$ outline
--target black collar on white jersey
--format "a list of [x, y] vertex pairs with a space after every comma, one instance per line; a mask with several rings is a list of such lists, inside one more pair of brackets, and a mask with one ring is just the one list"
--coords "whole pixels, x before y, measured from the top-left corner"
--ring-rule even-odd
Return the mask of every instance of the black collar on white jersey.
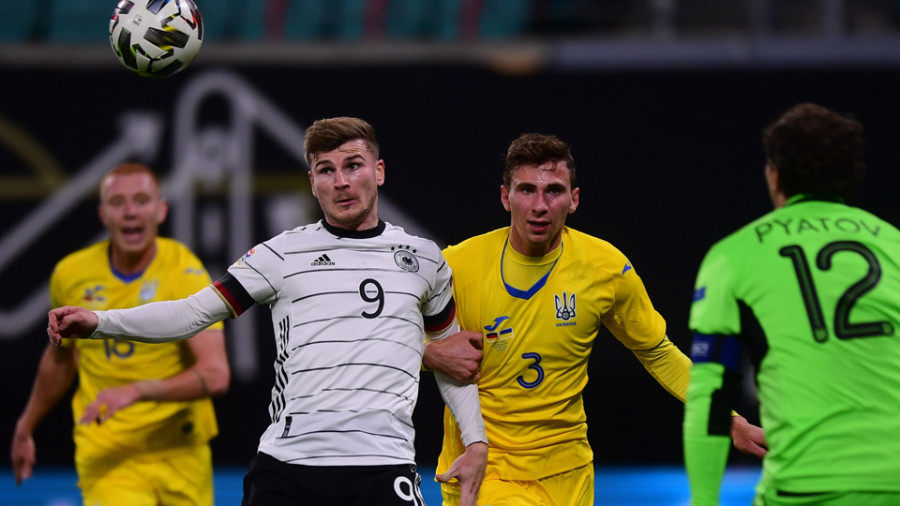
[[382, 234], [386, 227], [385, 222], [379, 219], [376, 227], [364, 230], [350, 230], [333, 226], [323, 219], [321, 222], [325, 229], [336, 236], [344, 238], [359, 239], [364, 239], [376, 237]]

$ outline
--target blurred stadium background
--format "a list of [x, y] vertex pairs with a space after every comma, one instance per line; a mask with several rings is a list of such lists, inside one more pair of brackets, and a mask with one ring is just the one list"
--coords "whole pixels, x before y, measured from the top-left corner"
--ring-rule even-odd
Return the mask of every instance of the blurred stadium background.
[[[762, 178], [761, 128], [797, 101], [813, 101], [857, 116], [867, 126], [869, 176], [857, 202], [892, 222], [900, 222], [897, 203], [900, 115], [900, 0], [196, 0], [205, 18], [205, 45], [190, 69], [168, 80], [142, 79], [121, 68], [108, 46], [107, 31], [114, 0], [23, 0], [0, 3], [0, 270], [0, 369], [5, 400], [0, 425], [0, 452], [7, 458], [13, 425], [26, 400], [45, 339], [46, 285], [53, 264], [63, 255], [101, 237], [95, 211], [95, 186], [103, 172], [127, 158], [146, 162], [163, 174], [172, 211], [163, 232], [191, 244], [215, 277], [252, 245], [282, 230], [319, 218], [303, 171], [301, 131], [317, 117], [359, 115], [377, 127], [389, 178], [381, 194], [384, 218], [446, 245], [509, 222], [497, 199], [502, 157], [510, 140], [525, 131], [553, 132], [573, 144], [583, 203], [569, 224], [610, 241], [629, 255], [669, 327], [669, 335], [682, 350], [688, 348], [687, 318], [695, 270], [710, 243], [769, 209]], [[595, 343], [586, 402], [598, 470], [660, 465], [681, 477], [681, 405], [655, 384], [633, 357], [603, 330]], [[265, 424], [274, 350], [267, 310], [259, 309], [228, 325], [229, 353], [234, 372], [230, 394], [216, 402], [221, 434], [212, 444], [217, 465], [238, 471], [249, 462]], [[62, 403], [37, 431], [39, 471], [72, 468], [71, 411]], [[425, 375], [417, 413], [419, 464], [432, 467], [440, 445], [440, 401], [431, 379]], [[752, 458], [732, 454], [734, 469], [758, 466]], [[3, 504], [30, 504], [14, 492], [0, 497]], [[642, 488], [664, 490], [671, 485], [651, 477]], [[750, 398], [740, 411], [755, 419], [755, 406]]]

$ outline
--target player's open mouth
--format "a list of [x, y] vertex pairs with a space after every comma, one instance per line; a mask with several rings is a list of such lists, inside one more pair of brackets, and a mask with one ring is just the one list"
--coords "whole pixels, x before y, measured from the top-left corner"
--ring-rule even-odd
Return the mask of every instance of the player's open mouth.
[[534, 232], [539, 233], [545, 232], [550, 228], [551, 224], [548, 222], [528, 222], [530, 227]]
[[137, 241], [143, 237], [144, 229], [141, 227], [131, 227], [127, 228], [121, 228], [121, 234], [124, 239], [128, 241]]

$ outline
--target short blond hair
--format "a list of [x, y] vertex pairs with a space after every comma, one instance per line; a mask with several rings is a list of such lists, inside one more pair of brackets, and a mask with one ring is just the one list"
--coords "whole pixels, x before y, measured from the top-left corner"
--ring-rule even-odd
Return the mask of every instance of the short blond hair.
[[99, 195], [102, 200], [103, 188], [108, 179], [115, 176], [137, 174], [147, 174], [152, 180], [157, 189], [159, 189], [159, 180], [157, 174], [150, 168], [144, 165], [136, 163], [124, 163], [107, 172], [101, 180], [99, 184]]

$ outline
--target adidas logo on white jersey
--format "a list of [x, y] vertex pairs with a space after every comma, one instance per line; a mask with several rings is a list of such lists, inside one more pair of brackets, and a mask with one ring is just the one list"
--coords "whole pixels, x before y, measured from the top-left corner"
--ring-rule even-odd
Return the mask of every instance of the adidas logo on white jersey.
[[332, 266], [336, 264], [329, 258], [327, 254], [323, 254], [323, 255], [314, 260], [310, 265], [313, 266]]

